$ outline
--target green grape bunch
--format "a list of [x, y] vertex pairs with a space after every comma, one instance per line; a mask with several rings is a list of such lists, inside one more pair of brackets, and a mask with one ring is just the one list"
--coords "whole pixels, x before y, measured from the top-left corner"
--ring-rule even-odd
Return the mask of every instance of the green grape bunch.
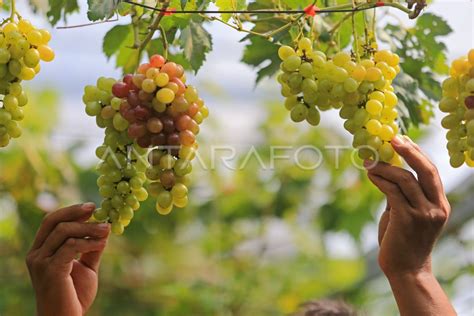
[[111, 78], [100, 77], [95, 85], [90, 85], [85, 87], [83, 99], [86, 113], [90, 116], [96, 117], [96, 122], [99, 127], [105, 129], [104, 143], [96, 149], [96, 156], [102, 160], [97, 169], [100, 175], [97, 182], [102, 199], [101, 206], [94, 212], [92, 220], [100, 222], [108, 221], [112, 223], [112, 231], [116, 234], [122, 234], [125, 228], [130, 224], [135, 212], [140, 208], [140, 203], [148, 198], [148, 193], [144, 186], [146, 178], [144, 171], [147, 167], [145, 155], [147, 151], [136, 144], [128, 135], [127, 130], [129, 125], [119, 112], [122, 100], [113, 96], [112, 89], [117, 80]]
[[0, 97], [2, 103], [0, 109], [0, 147], [7, 147], [12, 138], [17, 138], [21, 136], [22, 132], [18, 122], [23, 120], [24, 116], [23, 108], [28, 102], [28, 97], [22, 86], [22, 81], [28, 81], [34, 79], [36, 75], [40, 72], [40, 61], [51, 62], [55, 57], [54, 51], [48, 45], [52, 35], [46, 30], [42, 29], [37, 29], [27, 20], [21, 18], [18, 22], [10, 20], [0, 27]]
[[448, 130], [446, 135], [447, 141], [447, 148], [450, 158], [451, 167], [458, 168], [465, 164], [474, 168], [474, 49], [471, 49], [468, 54], [453, 61], [450, 70], [450, 76], [442, 84], [443, 96], [439, 104], [439, 109], [446, 114], [441, 123], [442, 127]]
[[393, 149], [389, 142], [399, 133], [397, 104], [398, 99], [391, 84], [400, 70], [398, 56], [386, 50], [377, 51], [372, 58], [362, 60], [358, 62], [349, 54], [341, 51], [330, 58], [322, 51], [313, 50], [313, 42], [308, 38], [302, 38], [295, 49], [289, 46], [281, 46], [278, 52], [279, 56], [282, 61], [281, 66], [282, 73], [278, 77], [278, 81], [281, 85], [281, 93], [285, 98], [285, 108], [290, 111], [290, 117], [295, 122], [305, 121], [314, 126], [320, 125], [321, 117], [320, 112], [338, 108], [341, 118], [345, 119], [344, 128], [353, 135], [353, 147], [357, 149], [361, 159], [379, 159], [397, 166], [401, 164], [400, 158]]

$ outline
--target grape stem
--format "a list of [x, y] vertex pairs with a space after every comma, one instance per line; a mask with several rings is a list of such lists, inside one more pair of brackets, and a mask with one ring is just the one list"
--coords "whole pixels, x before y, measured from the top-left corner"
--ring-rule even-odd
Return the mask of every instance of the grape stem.
[[15, 16], [16, 12], [16, 0], [11, 0], [11, 10], [10, 21], [14, 21]]
[[250, 34], [257, 36], [263, 37], [267, 39], [270, 37], [262, 33], [255, 32], [251, 30], [248, 30], [238, 26], [232, 24], [223, 20], [222, 19], [215, 16], [207, 16], [203, 14], [199, 14], [200, 16], [206, 20], [211, 21], [216, 21], [221, 23], [231, 28], [240, 32], [242, 32]]
[[163, 27], [160, 24], [159, 28], [163, 45], [163, 56], [167, 61], [168, 57], [168, 52], [169, 46], [167, 38], [166, 33]]
[[[143, 50], [144, 50], [152, 39], [156, 31], [159, 29], [160, 23], [166, 12], [169, 6], [169, 2], [167, 2], [162, 6], [163, 11], [162, 11], [157, 15], [152, 23], [149, 28], [149, 32], [145, 38], [141, 43], [138, 48], [140, 55]], [[158, 4], [160, 2], [157, 2], [157, 6]]]
[[[356, 57], [357, 62], [360, 62], [359, 45], [358, 33], [357, 30], [355, 16], [355, 12], [354, 12], [350, 15], [352, 15], [352, 24], [354, 41], [353, 46], [354, 44], [354, 50]], [[356, 5], [355, 0], [352, 0], [352, 4], [355, 9]]]

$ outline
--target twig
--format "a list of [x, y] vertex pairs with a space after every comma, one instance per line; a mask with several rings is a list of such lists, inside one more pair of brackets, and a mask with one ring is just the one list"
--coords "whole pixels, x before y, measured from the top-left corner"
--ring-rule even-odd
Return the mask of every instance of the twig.
[[[355, 13], [356, 12], [352, 13], [352, 22], [354, 41], [354, 48], [357, 62], [360, 62], [359, 45], [358, 35], [357, 30], [355, 17]], [[355, 0], [352, 0], [352, 4], [354, 8], [356, 5]]]
[[16, 12], [16, 2], [15, 0], [11, 0], [11, 11], [10, 20], [13, 21], [14, 21], [15, 16]]
[[169, 46], [167, 38], [166, 33], [163, 27], [160, 24], [159, 28], [163, 45], [163, 56], [165, 59], [166, 61], [168, 58], [168, 52]]
[[86, 27], [101, 24], [115, 22], [119, 21], [119, 19], [118, 14], [116, 14], [114, 19], [109, 19], [102, 21], [88, 23], [75, 25], [69, 26], [61, 26], [55, 28], [59, 30], [65, 29], [69, 29]]
[[[173, 10], [168, 10], [168, 6], [160, 8], [154, 7], [128, 0], [123, 0], [123, 2], [142, 7], [147, 9], [169, 14], [293, 14], [297, 13], [305, 15], [307, 14], [306, 10], [271, 10], [267, 9], [253, 10]], [[350, 12], [367, 10], [383, 6], [389, 6], [400, 10], [410, 15], [414, 13], [413, 12], [399, 3], [382, 3], [378, 2], [376, 3], [366, 3], [355, 8], [352, 8], [352, 4], [339, 5], [317, 10], [317, 13], [331, 13]]]
[[244, 29], [227, 22], [217, 17], [213, 16], [209, 17], [203, 14], [202, 15], [200, 14], [201, 17], [209, 21], [217, 21], [240, 32], [242, 32], [250, 34], [257, 36], [263, 37], [268, 39], [268, 36], [262, 33], [260, 33], [250, 30]]
[[150, 31], [141, 44], [138, 48], [140, 52], [143, 51], [152, 39], [155, 33], [159, 27], [161, 21], [164, 16], [165, 15], [169, 5], [169, 2], [166, 2], [163, 6], [161, 11], [160, 12], [160, 13], [155, 19], [149, 29]]

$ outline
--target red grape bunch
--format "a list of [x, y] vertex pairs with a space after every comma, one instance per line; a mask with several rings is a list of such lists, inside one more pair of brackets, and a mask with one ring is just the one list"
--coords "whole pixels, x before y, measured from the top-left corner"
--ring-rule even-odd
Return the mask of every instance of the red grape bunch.
[[192, 170], [191, 162], [194, 158], [197, 147], [196, 136], [200, 130], [199, 126], [208, 115], [209, 111], [200, 98], [195, 87], [187, 85], [183, 67], [173, 62], [167, 61], [160, 55], [153, 55], [148, 62], [139, 66], [136, 74], [125, 75], [121, 81], [114, 84], [112, 90], [114, 96], [121, 99], [120, 113], [129, 125], [127, 129], [128, 136], [135, 141], [141, 148], [153, 148], [148, 155], [148, 160], [150, 164], [145, 173], [147, 178], [150, 182], [148, 190], [151, 195], [157, 198], [156, 209], [161, 215], [171, 213], [173, 206], [184, 207], [188, 204], [188, 175]]

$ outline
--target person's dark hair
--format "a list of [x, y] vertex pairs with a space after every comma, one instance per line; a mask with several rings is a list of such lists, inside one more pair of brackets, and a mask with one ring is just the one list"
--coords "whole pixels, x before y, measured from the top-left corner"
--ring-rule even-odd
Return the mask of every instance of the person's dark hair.
[[335, 300], [320, 300], [316, 301], [310, 301], [306, 303], [302, 304], [299, 310], [294, 316], [357, 316], [356, 311], [350, 306], [343, 301]]

